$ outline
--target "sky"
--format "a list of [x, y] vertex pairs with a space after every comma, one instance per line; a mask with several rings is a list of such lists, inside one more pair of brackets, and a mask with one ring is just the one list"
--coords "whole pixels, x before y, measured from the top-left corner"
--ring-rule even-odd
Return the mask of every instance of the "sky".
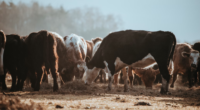
[[97, 7], [102, 13], [107, 14], [112, 14], [118, 16], [122, 19], [123, 23], [122, 27], [119, 28], [119, 30], [125, 30], [127, 29], [138, 30], [159, 31], [157, 30], [169, 31], [173, 32], [179, 42], [186, 42], [193, 43], [197, 41], [200, 41], [200, 0], [3, 0], [6, 1], [11, 1], [15, 3], [17, 3], [20, 1], [24, 3], [30, 4], [36, 1], [41, 5], [45, 6], [50, 5], [56, 8], [60, 8], [61, 6], [66, 10], [72, 9], [80, 7], [80, 8], [85, 7]]

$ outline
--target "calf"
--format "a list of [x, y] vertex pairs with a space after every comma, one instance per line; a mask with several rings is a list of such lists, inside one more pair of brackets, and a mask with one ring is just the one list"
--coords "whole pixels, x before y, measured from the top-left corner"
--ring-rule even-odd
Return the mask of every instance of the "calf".
[[189, 83], [189, 87], [192, 87], [193, 81], [193, 75], [197, 68], [196, 69], [197, 65], [199, 56], [199, 52], [195, 50], [192, 49], [191, 45], [184, 43], [180, 44], [177, 44], [175, 50], [173, 58], [174, 68], [173, 74], [171, 75], [173, 75], [173, 79], [171, 84], [170, 87], [174, 88], [174, 83], [176, 80], [178, 72], [179, 73], [183, 74], [188, 76]]
[[64, 37], [65, 47], [66, 45], [67, 51], [67, 57], [68, 61], [67, 59], [68, 64], [70, 64], [68, 68], [64, 68], [63, 71], [63, 72], [70, 73], [72, 76], [73, 78], [74, 74], [77, 79], [78, 79], [82, 78], [84, 73], [85, 73], [86, 67], [86, 63], [85, 61], [87, 53], [87, 44], [83, 37], [79, 36], [75, 34], [71, 34], [68, 36]]
[[4, 75], [3, 68], [3, 57], [4, 49], [6, 41], [6, 36], [2, 30], [0, 30], [0, 84], [3, 80], [3, 73]]
[[159, 70], [155, 70], [151, 68], [146, 69], [138, 68], [131, 68], [135, 73], [137, 75], [140, 77], [147, 89], [148, 88], [152, 89], [153, 82], [155, 81], [157, 73], [158, 74], [160, 74], [160, 71]]
[[[136, 62], [140, 62], [141, 59], [143, 61], [150, 57], [156, 60], [149, 63], [151, 64], [155, 62], [156, 61], [159, 67], [160, 73], [161, 73], [163, 78], [162, 83], [161, 93], [167, 93], [168, 91], [168, 85], [170, 76], [169, 73], [168, 68], [169, 62], [173, 55], [174, 50], [176, 43], [176, 39], [173, 33], [169, 32], [157, 31], [158, 32], [142, 31], [127, 30], [125, 31], [120, 31], [111, 33], [103, 39], [103, 40], [99, 48], [92, 59], [87, 65], [88, 69], [87, 71], [85, 83], [87, 83], [91, 82], [90, 79], [94, 80], [98, 74], [100, 70], [106, 68], [109, 73], [109, 81], [108, 90], [111, 90], [112, 81], [113, 79], [113, 75], [126, 66], [129, 66], [134, 67]], [[127, 76], [128, 75], [124, 76], [123, 75], [125, 84], [124, 89], [124, 91], [128, 91]]]
[[[6, 41], [5, 47], [3, 59], [4, 71], [3, 85], [2, 89], [5, 90], [7, 89], [5, 82], [6, 73], [9, 72], [11, 74], [12, 78], [12, 85], [10, 91], [21, 90], [22, 90], [24, 82], [24, 81], [26, 78], [26, 70], [27, 68], [25, 63], [26, 55], [27, 52], [26, 45], [23, 38], [18, 35], [6, 35], [7, 43]], [[16, 77], [18, 77], [17, 85], [17, 89], [16, 86]]]
[[[25, 41], [27, 45], [28, 52], [27, 56], [28, 68], [31, 74], [30, 75], [30, 76], [32, 80], [32, 86], [36, 92], [37, 91], [40, 89], [40, 83], [41, 77], [43, 73], [43, 66], [45, 66], [45, 69], [48, 71], [50, 69], [53, 79], [54, 83], [53, 88], [54, 91], [58, 90], [57, 75], [58, 66], [58, 62], [57, 47], [56, 49], [57, 43], [55, 37], [49, 32], [45, 30], [43, 30], [38, 32], [32, 33], [25, 39]], [[37, 75], [35, 74], [36, 72], [37, 74]]]

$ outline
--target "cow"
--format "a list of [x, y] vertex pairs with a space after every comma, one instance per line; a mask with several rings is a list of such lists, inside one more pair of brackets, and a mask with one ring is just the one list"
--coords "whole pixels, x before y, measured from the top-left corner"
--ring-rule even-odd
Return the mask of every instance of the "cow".
[[[172, 59], [173, 54], [176, 43], [176, 39], [174, 34], [170, 32], [158, 31], [154, 32], [139, 30], [126, 30], [124, 31], [120, 31], [111, 33], [104, 38], [99, 48], [92, 59], [90, 61], [87, 66], [88, 68], [85, 81], [86, 84], [91, 82], [91, 79], [94, 80], [98, 74], [101, 69], [106, 68], [109, 73], [109, 79], [108, 90], [111, 90], [111, 87], [113, 79], [113, 75], [126, 66], [130, 66], [133, 67], [135, 66], [134, 62], [140, 62], [140, 60], [145, 60], [150, 57], [153, 59], [151, 63], [146, 65], [150, 65], [156, 61], [159, 67], [160, 73], [161, 73], [163, 78], [162, 83], [162, 85], [160, 93], [164, 94], [168, 93], [168, 87], [170, 75], [169, 74], [168, 68], [170, 59]], [[124, 78], [124, 92], [128, 91], [127, 74], [125, 75], [127, 76], [123, 76]]]
[[[89, 58], [91, 59], [92, 58], [100, 46], [101, 43], [103, 39], [98, 37], [93, 39], [92, 40], [93, 43], [94, 47], [93, 45], [92, 57]], [[99, 75], [95, 78], [94, 82], [96, 82], [99, 78], [100, 80], [100, 82], [106, 82], [106, 74], [104, 70], [102, 70], [104, 69], [100, 70]], [[89, 62], [88, 60], [87, 63]]]
[[[198, 80], [199, 80], [198, 84], [200, 85], [200, 59], [198, 59], [197, 69], [194, 75], [195, 75], [195, 82], [197, 82], [197, 72], [199, 75]], [[196, 42], [192, 47], [193, 49], [198, 51], [200, 54], [200, 42]]]
[[[4, 90], [8, 89], [7, 88], [5, 81], [6, 75], [8, 71], [11, 74], [12, 78], [12, 85], [10, 91], [22, 90], [24, 82], [24, 81], [26, 78], [26, 68], [27, 70], [25, 62], [26, 60], [26, 54], [27, 52], [26, 45], [23, 38], [18, 35], [12, 34], [10, 35], [6, 35], [7, 43], [6, 41], [5, 48], [3, 58], [4, 71], [3, 80], [2, 79], [3, 83], [2, 89]], [[18, 78], [17, 83], [17, 88], [16, 85], [16, 77]]]
[[3, 82], [3, 73], [4, 75], [3, 68], [3, 57], [4, 49], [6, 41], [6, 37], [5, 33], [1, 30], [0, 31], [0, 61], [1, 59], [0, 64], [0, 84], [2, 80]]
[[58, 73], [57, 74], [58, 68], [58, 61], [57, 48], [57, 43], [55, 38], [52, 33], [49, 32], [45, 30], [42, 30], [38, 32], [34, 32], [28, 35], [28, 36], [25, 40], [26, 45], [27, 43], [27, 51], [28, 49], [27, 56], [27, 60], [28, 70], [30, 73], [31, 80], [32, 86], [34, 89], [34, 91], [39, 91], [40, 87], [40, 82], [43, 72], [43, 66], [45, 66], [45, 68], [48, 72], [50, 69], [53, 79], [54, 83], [53, 87], [53, 91], [57, 91], [58, 89], [57, 77]]
[[157, 73], [158, 74], [160, 74], [160, 71], [159, 70], [155, 70], [151, 68], [146, 69], [140, 68], [130, 68], [132, 67], [128, 68], [133, 70], [135, 74], [139, 76], [143, 82], [146, 88], [148, 88], [152, 89], [153, 82], [155, 81]]
[[70, 34], [69, 36], [65, 36], [64, 38], [64, 42], [67, 49], [67, 54], [68, 52], [67, 56], [68, 68], [64, 68], [62, 71], [66, 73], [70, 73], [71, 74], [70, 79], [71, 81], [75, 75], [76, 79], [81, 79], [87, 68], [86, 67], [86, 61], [85, 63], [87, 52], [87, 44], [83, 37], [79, 36], [75, 34]]
[[176, 80], [178, 72], [179, 73], [180, 73], [188, 76], [189, 86], [189, 87], [193, 87], [192, 86], [194, 82], [193, 81], [193, 75], [197, 68], [196, 69], [197, 65], [199, 56], [199, 52], [193, 49], [192, 50], [192, 46], [188, 44], [184, 43], [181, 43], [176, 45], [174, 54], [173, 59], [174, 69], [172, 75], [173, 77], [172, 82], [170, 86], [172, 89], [174, 86], [174, 84]]

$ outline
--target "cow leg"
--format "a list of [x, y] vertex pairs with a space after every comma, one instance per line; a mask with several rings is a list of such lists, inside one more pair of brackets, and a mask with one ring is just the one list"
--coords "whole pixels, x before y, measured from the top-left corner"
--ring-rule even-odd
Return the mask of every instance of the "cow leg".
[[17, 78], [18, 78], [17, 82], [16, 91], [19, 91], [20, 89], [21, 76], [20, 77], [19, 73]]
[[42, 68], [40, 67], [38, 67], [36, 71], [37, 74], [36, 81], [34, 89], [34, 91], [39, 91], [40, 87], [40, 83], [43, 72]]
[[130, 86], [132, 89], [133, 85], [133, 76], [131, 67], [128, 68], [128, 73]]
[[7, 90], [6, 82], [5, 78], [6, 80], [6, 73], [8, 72], [4, 70], [4, 74], [2, 76], [2, 88], [3, 90]]
[[160, 93], [163, 94], [167, 94], [168, 90], [169, 82], [170, 77], [169, 72], [167, 66], [167, 64], [165, 68], [164, 64], [162, 68], [161, 66], [160, 72], [162, 76], [162, 85]]
[[125, 66], [122, 70], [124, 83], [124, 92], [128, 92], [128, 72], [127, 74]]
[[115, 67], [114, 63], [107, 63], [104, 61], [106, 69], [107, 69], [108, 73], [109, 82], [108, 85], [108, 90], [109, 92], [112, 88], [113, 76], [115, 72]]
[[53, 91], [57, 91], [58, 89], [58, 84], [57, 80], [58, 74], [55, 68], [56, 67], [51, 67], [51, 71], [54, 83], [53, 87]]
[[193, 72], [192, 74], [191, 69], [188, 69], [187, 71], [189, 84], [189, 88], [191, 88], [193, 85]]
[[104, 70], [100, 70], [100, 75], [99, 73], [100, 77], [100, 82], [103, 83], [103, 72], [102, 71]]
[[36, 76], [35, 71], [32, 70], [31, 72], [30, 70], [29, 77], [31, 84], [31, 86], [34, 90], [36, 83], [36, 78], [37, 80]]
[[103, 73], [104, 83], [106, 83], [106, 74], [104, 70], [102, 70]]
[[120, 73], [118, 73], [114, 75], [114, 83], [115, 87], [118, 87], [119, 82], [118, 81], [118, 74]]
[[170, 86], [172, 88], [174, 88], [174, 84], [177, 78], [177, 75], [178, 71], [176, 70], [174, 70], [173, 73], [172, 77], [173, 75], [172, 80], [172, 82]]
[[10, 91], [15, 91], [16, 83], [16, 70], [12, 70], [10, 71], [12, 78], [12, 85]]
[[99, 78], [99, 74], [95, 79], [94, 81], [96, 84], [96, 82]]

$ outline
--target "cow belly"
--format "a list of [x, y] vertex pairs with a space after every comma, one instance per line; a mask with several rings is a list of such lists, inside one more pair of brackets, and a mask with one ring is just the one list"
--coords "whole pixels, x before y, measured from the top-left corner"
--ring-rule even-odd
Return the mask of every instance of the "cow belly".
[[135, 68], [133, 67], [138, 67], [143, 68], [148, 66], [154, 63], [155, 63], [155, 59], [154, 58], [151, 54], [148, 54], [147, 56], [143, 58], [143, 59], [131, 64], [131, 67]]
[[[155, 60], [151, 54], [148, 54], [147, 56], [143, 58], [143, 59], [131, 64], [130, 66], [132, 67], [135, 68], [133, 67], [138, 67], [143, 68], [152, 64], [155, 63]], [[130, 65], [127, 64], [122, 61], [121, 60], [119, 57], [117, 57], [114, 64], [115, 64], [115, 72], [117, 72], [121, 70], [123, 68]]]

